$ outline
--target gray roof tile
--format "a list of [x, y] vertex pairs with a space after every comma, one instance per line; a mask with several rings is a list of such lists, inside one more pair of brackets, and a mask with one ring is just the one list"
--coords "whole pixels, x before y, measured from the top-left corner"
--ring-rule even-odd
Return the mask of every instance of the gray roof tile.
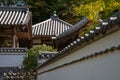
[[68, 29], [68, 30], [57, 36], [56, 35], [56, 39], [58, 39], [66, 36], [71, 33], [76, 31], [77, 30], [78, 30], [84, 26], [89, 20], [85, 17], [82, 17], [84, 18], [77, 23]]
[[32, 28], [32, 34], [35, 36], [39, 35], [43, 35], [56, 36], [64, 32], [69, 29], [72, 25], [58, 18], [51, 18], [49, 19], [39, 23], [32, 26], [33, 30]]
[[0, 25], [25, 25], [28, 21], [30, 18], [31, 13], [29, 12], [28, 8], [23, 7], [25, 8], [21, 7], [0, 7]]
[[20, 54], [18, 53], [22, 54], [26, 54], [28, 50], [27, 48], [0, 48], [0, 55], [5, 54]]

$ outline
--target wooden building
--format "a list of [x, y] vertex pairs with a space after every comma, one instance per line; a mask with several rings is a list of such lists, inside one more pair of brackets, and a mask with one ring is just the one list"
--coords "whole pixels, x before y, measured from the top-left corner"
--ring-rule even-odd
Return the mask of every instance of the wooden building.
[[47, 61], [43, 64], [38, 66], [36, 69], [38, 72], [38, 80], [78, 80], [116, 80], [120, 79], [120, 61], [119, 63], [120, 59], [120, 11], [119, 11], [101, 23], [93, 29], [79, 38], [75, 40], [71, 43], [65, 47], [56, 55]]
[[0, 47], [15, 47], [13, 48], [18, 47], [26, 47], [30, 48], [32, 45], [32, 17], [31, 13], [28, 8], [24, 7], [0, 7], [0, 43], [3, 43], [1, 44], [0, 45]]
[[39, 23], [32, 26], [33, 41], [33, 45], [38, 45], [43, 44], [52, 45], [53, 47], [53, 42], [52, 37], [59, 35], [66, 31], [71, 27], [72, 27], [72, 25], [60, 19], [59, 18], [55, 13], [50, 17], [50, 18], [44, 21]]
[[77, 23], [61, 34], [59, 35], [55, 35], [57, 36], [52, 37], [52, 39], [54, 43], [54, 48], [55, 46], [58, 50], [58, 51], [62, 49], [70, 43], [77, 39], [79, 37], [80, 31], [80, 30], [84, 28], [85, 29], [87, 25], [87, 23], [90, 21], [85, 17], [83, 17], [82, 20], [81, 20]]

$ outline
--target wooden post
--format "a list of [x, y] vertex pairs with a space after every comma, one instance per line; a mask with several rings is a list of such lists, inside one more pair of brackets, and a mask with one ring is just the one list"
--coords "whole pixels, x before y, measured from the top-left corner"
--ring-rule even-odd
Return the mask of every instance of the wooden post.
[[12, 35], [12, 47], [14, 48], [19, 47], [19, 44], [17, 36], [16, 37], [17, 32], [15, 26], [12, 30], [13, 34]]
[[41, 36], [40, 38], [41, 40], [41, 44], [43, 44], [43, 40]]
[[15, 48], [16, 47], [16, 43], [15, 36], [13, 33], [12, 38], [12, 47]]
[[51, 37], [52, 45], [55, 49], [56, 48], [55, 39], [52, 39]]
[[33, 41], [32, 28], [32, 17], [27, 24], [24, 26], [29, 30], [25, 31], [27, 32], [27, 39], [26, 40], [30, 41], [27, 43], [27, 47], [30, 48], [33, 46]]

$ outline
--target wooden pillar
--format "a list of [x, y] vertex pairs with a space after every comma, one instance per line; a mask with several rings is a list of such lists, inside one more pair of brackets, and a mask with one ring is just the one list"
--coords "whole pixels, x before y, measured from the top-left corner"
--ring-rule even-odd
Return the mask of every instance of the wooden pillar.
[[41, 44], [43, 44], [43, 40], [41, 36], [40, 38], [41, 42]]
[[31, 48], [33, 45], [33, 40], [32, 27], [32, 16], [29, 22], [26, 26], [28, 30], [27, 34], [28, 32], [28, 37], [29, 43], [27, 47]]
[[29, 26], [27, 27], [30, 27], [30, 48], [33, 47], [33, 40], [32, 27], [32, 17], [31, 17]]
[[12, 47], [14, 48], [19, 47], [19, 42], [17, 36], [16, 37], [17, 32], [15, 26], [12, 30], [13, 34], [12, 35]]
[[12, 47], [15, 48], [15, 41], [14, 34], [12, 34]]
[[52, 43], [52, 45], [55, 49], [56, 48], [55, 39], [51, 39]]

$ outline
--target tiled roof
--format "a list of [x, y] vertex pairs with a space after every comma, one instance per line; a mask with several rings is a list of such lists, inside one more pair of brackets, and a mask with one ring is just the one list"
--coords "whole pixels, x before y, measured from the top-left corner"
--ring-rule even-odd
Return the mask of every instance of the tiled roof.
[[89, 21], [86, 17], [83, 17], [82, 20], [81, 20], [77, 23], [75, 25], [74, 24], [72, 28], [71, 26], [68, 30], [57, 36], [56, 35], [56, 39], [58, 39], [64, 37], [69, 34], [72, 33], [81, 28]]
[[0, 48], [0, 54], [14, 54], [23, 53], [27, 53], [28, 49], [26, 48]]
[[38, 57], [40, 59], [47, 58], [48, 59], [52, 57], [58, 53], [59, 52], [43, 52], [39, 54]]
[[32, 34], [36, 36], [39, 35], [46, 35], [55, 36], [60, 34], [64, 32], [69, 29], [72, 25], [62, 20], [55, 16], [57, 15], [55, 14], [54, 13], [55, 17], [52, 16], [50, 19], [44, 21], [39, 23], [32, 26], [33, 30], [32, 28]]
[[[53, 57], [47, 61], [43, 64], [37, 67], [37, 68], [41, 67], [50, 62], [57, 58], [59, 56], [63, 55], [69, 51], [69, 50], [73, 49], [77, 46], [79, 45], [79, 46], [83, 44], [84, 42], [88, 42], [89, 40], [93, 40], [94, 38], [95, 37], [96, 37], [100, 34], [102, 33], [103, 37], [105, 32], [106, 33], [109, 29], [113, 28], [114, 25], [119, 25], [120, 23], [120, 11], [118, 11], [118, 12], [114, 14], [110, 17], [101, 23], [96, 27], [92, 30], [91, 30], [83, 36], [82, 36], [71, 43], [60, 51], [59, 52], [58, 54], [57, 54]], [[119, 46], [116, 48], [120, 48], [120, 46]], [[112, 47], [110, 50], [113, 49]], [[106, 49], [105, 51], [107, 51]]]
[[30, 18], [31, 14], [28, 9], [29, 8], [23, 7], [0, 7], [0, 25], [25, 25], [27, 22], [28, 24], [28, 22]]
[[4, 73], [7, 73], [11, 71], [16, 73], [20, 72], [20, 71], [19, 67], [0, 67], [0, 78], [4, 76]]

